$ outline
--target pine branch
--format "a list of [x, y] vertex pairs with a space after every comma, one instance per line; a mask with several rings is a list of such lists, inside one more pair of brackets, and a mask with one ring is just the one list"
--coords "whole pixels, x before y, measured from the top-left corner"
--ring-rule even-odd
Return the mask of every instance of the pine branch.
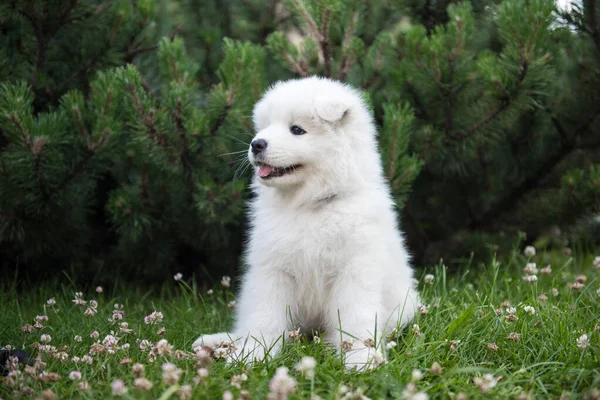
[[57, 196], [77, 177], [84, 171], [86, 166], [91, 160], [95, 154], [95, 146], [88, 146], [85, 153], [84, 157], [75, 165], [58, 186], [51, 195], [50, 198], [53, 198]]
[[371, 76], [362, 86], [363, 89], [367, 90], [371, 89], [374, 84], [378, 81], [380, 72], [382, 71], [384, 58], [382, 51], [378, 51], [376, 60], [375, 71]]
[[596, 19], [596, 0], [587, 0], [584, 4], [585, 10], [584, 8], [584, 13], [589, 16], [589, 31], [588, 31], [592, 38], [595, 44], [598, 51], [600, 52], [600, 28]]
[[330, 33], [331, 13], [331, 9], [327, 7], [324, 12], [322, 27], [322, 31], [320, 43], [323, 54], [325, 70], [323, 74], [327, 77], [331, 77], [332, 71], [332, 59], [331, 48]]
[[[155, 50], [159, 47], [158, 43], [153, 45], [145, 46], [139, 46], [134, 48], [130, 48], [127, 52], [124, 58], [124, 63], [131, 63], [135, 57], [141, 54]], [[169, 36], [169, 40], [172, 42], [179, 33], [182, 26], [178, 23], [175, 27], [172, 34]], [[144, 28], [142, 27], [140, 30]]]
[[73, 108], [73, 115], [75, 120], [79, 135], [86, 141], [87, 144], [88, 140], [88, 133], [82, 118], [79, 108], [77, 106]]
[[338, 76], [338, 79], [343, 82], [346, 78], [350, 69], [354, 63], [355, 60], [349, 58], [347, 52], [350, 45], [355, 34], [359, 16], [358, 12], [355, 12], [352, 16], [350, 23], [344, 34], [344, 38], [342, 46], [342, 54]]
[[96, 6], [93, 10], [80, 15], [76, 15], [71, 17], [68, 19], [66, 19], [66, 22], [70, 23], [75, 21], [88, 19], [89, 18], [95, 15], [99, 15], [109, 7], [113, 1], [114, 0], [107, 0], [102, 3]]
[[294, 2], [304, 18], [313, 34], [319, 42], [323, 41], [324, 39], [316, 23], [310, 14], [306, 9], [302, 0], [294, 0]]
[[525, 59], [520, 66], [520, 72], [517, 78], [517, 85], [514, 90], [512, 96], [502, 99], [497, 107], [489, 112], [479, 120], [474, 123], [465, 130], [460, 132], [456, 135], [459, 139], [463, 139], [469, 137], [484, 126], [496, 119], [499, 116], [512, 104], [512, 99], [517, 96], [521, 85], [527, 75], [528, 69], [528, 62]]
[[145, 203], [147, 202], [149, 198], [148, 189], [148, 183], [149, 181], [148, 176], [148, 164], [143, 162], [141, 170], [141, 197], [143, 202]]
[[591, 118], [580, 126], [572, 135], [568, 135], [564, 129], [554, 117], [553, 121], [561, 137], [568, 138], [565, 140], [561, 140], [561, 144], [558, 150], [539, 165], [536, 170], [518, 185], [513, 188], [507, 195], [486, 211], [471, 221], [468, 225], [468, 229], [493, 229], [494, 225], [492, 221], [500, 220], [503, 216], [517, 207], [520, 200], [525, 197], [528, 193], [538, 188], [541, 184], [553, 171], [555, 167], [575, 150], [577, 149], [577, 142], [581, 134], [585, 132], [595, 121], [600, 114], [600, 109], [597, 109]]
[[293, 59], [293, 58], [289, 53], [285, 52], [284, 52], [283, 56], [292, 69], [298, 74], [303, 77], [307, 77], [309, 74], [309, 72]]
[[39, 154], [35, 155], [34, 162], [34, 167], [35, 173], [37, 178], [38, 186], [42, 195], [42, 197], [45, 201], [48, 198], [48, 194], [45, 182], [43, 175], [42, 169], [41, 154], [37, 153]]
[[35, 88], [37, 84], [39, 73], [44, 63], [49, 44], [52, 40], [57, 32], [64, 26], [70, 22], [68, 17], [76, 6], [78, 0], [70, 0], [67, 6], [58, 20], [57, 24], [50, 29], [46, 30], [47, 25], [41, 16], [37, 15], [34, 13], [29, 13], [24, 10], [17, 7], [13, 1], [9, 1], [9, 7], [21, 15], [29, 21], [36, 38], [36, 54], [32, 69], [31, 86]]
[[417, 116], [425, 120], [429, 120], [429, 116], [427, 112], [425, 107], [419, 97], [413, 84], [409, 80], [405, 80], [405, 88], [407, 93], [410, 94], [413, 100], [413, 108], [415, 109]]
[[181, 164], [184, 170], [185, 180], [188, 187], [188, 196], [191, 200], [195, 191], [194, 172], [193, 164], [186, 134], [185, 126], [183, 120], [183, 115], [182, 104], [180, 100], [178, 100], [176, 108], [172, 115], [174, 119], [180, 139], [180, 156]]
[[211, 126], [211, 127], [209, 131], [209, 135], [214, 137], [217, 133], [225, 121], [232, 106], [231, 104], [227, 104], [219, 115], [215, 120]]
[[142, 102], [140, 98], [137, 93], [136, 88], [130, 85], [126, 89], [131, 95], [134, 101], [134, 106], [140, 119], [145, 127], [149, 136], [153, 142], [165, 148], [166, 143], [160, 132], [156, 128], [154, 122], [154, 113], [151, 109], [149, 115], [146, 115], [143, 108]]
[[387, 174], [388, 181], [392, 182], [396, 171], [396, 161], [398, 154], [398, 135], [394, 134], [398, 131], [398, 126], [401, 121], [395, 118], [393, 122], [393, 127], [391, 130], [392, 134], [390, 136], [391, 141], [388, 146], [389, 156], [389, 163], [388, 167]]
[[104, 42], [104, 46], [86, 63], [82, 65], [79, 69], [75, 71], [67, 78], [62, 82], [57, 85], [58, 91], [62, 91], [68, 84], [79, 76], [87, 72], [97, 63], [99, 59], [107, 53], [112, 47], [116, 34], [118, 23], [114, 23], [109, 34], [106, 38]]

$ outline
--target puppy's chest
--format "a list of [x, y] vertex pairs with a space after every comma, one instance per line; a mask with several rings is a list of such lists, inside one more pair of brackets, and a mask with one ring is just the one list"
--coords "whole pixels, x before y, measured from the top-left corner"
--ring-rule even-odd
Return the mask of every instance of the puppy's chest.
[[272, 215], [258, 219], [252, 233], [252, 243], [249, 254], [251, 263], [256, 263], [261, 266], [283, 270], [294, 276], [316, 273], [320, 275], [330, 272], [340, 265], [344, 261], [349, 236], [351, 236], [351, 228], [338, 213], [306, 213], [294, 216], [286, 215]]

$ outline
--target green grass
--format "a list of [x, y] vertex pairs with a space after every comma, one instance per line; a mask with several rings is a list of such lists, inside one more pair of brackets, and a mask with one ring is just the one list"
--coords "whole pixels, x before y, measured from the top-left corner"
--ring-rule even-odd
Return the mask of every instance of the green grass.
[[[401, 398], [414, 370], [419, 368], [424, 374], [415, 386], [431, 398], [453, 398], [461, 392], [470, 398], [511, 398], [528, 395], [532, 398], [581, 398], [600, 385], [600, 331], [595, 330], [600, 323], [599, 269], [593, 268], [593, 254], [568, 256], [542, 253], [532, 258], [540, 268], [551, 262], [552, 275], [538, 274], [538, 282], [530, 283], [522, 280], [522, 269], [528, 260], [520, 254], [514, 254], [503, 263], [493, 260], [486, 266], [467, 266], [451, 277], [442, 265], [419, 275], [424, 303], [429, 305], [429, 312], [413, 321], [420, 326], [420, 336], [410, 327], [395, 337], [398, 346], [389, 351], [387, 363], [373, 371], [362, 373], [344, 371], [340, 359], [328, 345], [301, 340], [287, 344], [280, 355], [246, 370], [248, 378], [238, 389], [231, 384], [232, 377], [242, 373], [244, 366], [214, 360], [208, 368], [209, 376], [199, 385], [192, 381], [196, 375], [195, 361], [187, 357], [159, 357], [153, 362], [148, 361], [148, 352], [141, 351], [136, 340], [147, 339], [154, 343], [164, 337], [176, 349], [191, 355], [190, 346], [200, 332], [208, 333], [228, 329], [233, 315], [227, 304], [235, 297], [232, 289], [216, 288], [214, 294], [199, 293], [197, 288], [184, 282], [168, 282], [159, 290], [142, 292], [133, 285], [108, 287], [99, 295], [92, 285], [84, 294], [84, 299], [98, 301], [98, 315], [87, 317], [83, 315], [85, 308], [73, 304], [73, 293], [82, 289], [69, 284], [50, 283], [23, 291], [17, 291], [14, 284], [3, 285], [0, 319], [0, 343], [38, 354], [32, 345], [39, 342], [41, 334], [52, 335], [50, 344], [69, 354], [65, 362], [44, 354], [45, 371], [59, 373], [60, 377], [56, 382], [44, 382], [22, 373], [13, 387], [6, 378], [0, 385], [0, 398], [17, 398], [30, 391], [37, 397], [45, 390], [50, 390], [60, 398], [111, 398], [111, 382], [122, 379], [129, 389], [124, 398], [178, 398], [178, 386], [162, 383], [162, 364], [170, 361], [183, 371], [179, 385], [191, 385], [194, 398], [221, 399], [224, 391], [231, 391], [237, 400], [241, 390], [247, 390], [253, 400], [266, 398], [271, 380], [278, 366], [287, 366], [291, 376], [297, 380], [297, 390], [289, 398], [310, 398], [312, 394], [328, 399], [340, 398], [339, 389], [343, 385], [372, 399]], [[129, 343], [130, 349], [94, 356], [93, 364], [75, 363], [70, 358], [87, 354], [95, 340], [89, 336], [94, 331], [99, 331], [99, 340], [120, 328], [107, 320], [113, 313], [115, 303], [123, 304], [124, 318], [134, 333], [119, 334], [120, 344]], [[155, 385], [148, 393], [133, 388], [132, 363], [145, 364], [145, 376]], [[305, 379], [293, 368], [305, 354], [318, 360], [314, 380]], [[474, 379], [491, 373], [499, 382], [485, 394], [474, 383]], [[21, 332], [22, 325], [34, 323], [35, 315], [48, 315], [44, 329], [27, 334]], [[517, 322], [509, 322], [495, 311], [507, 300], [516, 308]], [[69, 377], [71, 370], [79, 370], [90, 389], [82, 392]], [[144, 324], [144, 316], [159, 310], [164, 314], [163, 323], [152, 326]], [[582, 290], [574, 290], [567, 285], [582, 273], [588, 277]], [[577, 339], [584, 334], [590, 336], [590, 345], [583, 349], [577, 346]], [[435, 277], [432, 285], [423, 284], [423, 275], [431, 272]], [[434, 374], [429, 370], [435, 361], [443, 368], [442, 374]], [[506, 338], [512, 331], [521, 335], [518, 343]], [[50, 297], [55, 299], [58, 313], [45, 303]], [[525, 306], [535, 307], [535, 316], [524, 311]], [[124, 357], [133, 360], [131, 365], [120, 365]], [[167, 328], [163, 336], [156, 335], [159, 327]], [[84, 337], [81, 342], [74, 341], [75, 334]], [[489, 349], [489, 343], [496, 343], [498, 350]], [[548, 297], [547, 302], [538, 298], [542, 293]], [[460, 340], [453, 351], [450, 344]], [[558, 289], [558, 296], [553, 295], [552, 288]]]

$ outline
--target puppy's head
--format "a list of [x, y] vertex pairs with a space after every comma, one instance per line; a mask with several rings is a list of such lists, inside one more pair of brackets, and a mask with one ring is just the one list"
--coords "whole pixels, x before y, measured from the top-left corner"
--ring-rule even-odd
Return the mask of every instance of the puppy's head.
[[291, 187], [309, 181], [319, 185], [329, 181], [344, 180], [343, 174], [355, 166], [354, 151], [361, 140], [357, 136], [371, 136], [368, 140], [373, 140], [374, 129], [362, 98], [357, 91], [348, 86], [332, 80], [316, 77], [277, 82], [264, 95], [254, 108], [254, 122], [257, 133], [250, 146], [248, 156], [255, 169], [257, 181], [267, 186], [278, 187]]

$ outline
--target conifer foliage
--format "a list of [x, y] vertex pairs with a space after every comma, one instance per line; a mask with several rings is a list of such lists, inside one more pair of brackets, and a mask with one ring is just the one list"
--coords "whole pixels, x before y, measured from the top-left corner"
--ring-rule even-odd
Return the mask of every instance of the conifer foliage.
[[72, 0], [67, 1], [7, 0], [0, 7], [0, 252], [5, 266], [25, 265], [29, 268], [122, 268], [159, 278], [192, 264], [197, 274], [204, 263], [211, 269], [234, 268], [240, 249], [248, 176], [243, 158], [252, 133], [251, 108], [267, 85], [278, 79], [319, 74], [352, 84], [364, 90], [380, 129], [379, 141], [384, 164], [411, 248], [418, 263], [470, 252], [524, 230], [531, 241], [554, 226], [566, 228], [600, 210], [600, 2], [585, 1], [566, 12], [557, 10], [552, 0], [443, 1], [275, 0], [221, 2], [186, 0], [164, 3], [145, 0]]

